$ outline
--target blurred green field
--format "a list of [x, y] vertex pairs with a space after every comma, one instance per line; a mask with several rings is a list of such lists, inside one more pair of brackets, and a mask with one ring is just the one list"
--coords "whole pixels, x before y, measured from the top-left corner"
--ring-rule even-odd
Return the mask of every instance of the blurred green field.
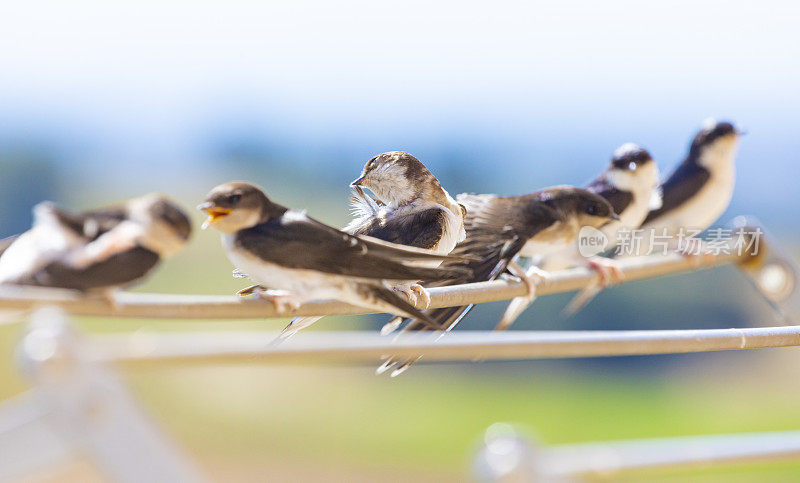
[[[678, 356], [636, 357], [607, 361], [595, 360], [420, 365], [397, 379], [374, 376], [374, 367], [265, 366], [175, 367], [141, 369], [124, 374], [133, 390], [153, 416], [218, 480], [281, 481], [289, 479], [367, 481], [383, 480], [456, 481], [469, 477], [472, 458], [485, 428], [496, 421], [513, 421], [546, 443], [779, 430], [800, 428], [797, 349]], [[727, 281], [730, 272], [718, 271], [633, 284], [606, 293], [587, 312], [599, 316], [598, 328], [634, 326], [635, 318], [648, 315], [617, 310], [622, 320], [608, 319], [607, 304], [638, 300], [645, 311], [656, 312], [659, 303], [670, 308], [665, 317], [675, 318], [677, 326], [693, 326], [696, 313], [709, 303], [737, 307], [727, 290], [743, 293], [736, 298], [748, 301], [747, 286]], [[193, 245], [137, 290], [196, 293], [230, 293], [245, 284], [230, 277], [231, 267], [221, 252], [216, 232], [197, 232]], [[90, 333], [133, 330], [280, 329], [286, 320], [214, 322], [203, 321], [105, 320], [85, 318], [75, 321], [80, 329]], [[675, 472], [661, 471], [629, 476], [631, 480], [713, 481], [723, 476], [739, 481], [800, 478], [800, 462]], [[22, 328], [18, 325], [0, 325], [0, 400], [26, 389], [14, 370], [11, 352]], [[313, 330], [375, 328], [375, 320], [365, 316], [324, 319]], [[698, 293], [694, 299], [675, 293], [676, 287], [699, 292], [710, 283], [721, 284], [722, 294]], [[739, 319], [765, 325], [772, 319], [758, 306]], [[520, 323], [521, 328], [554, 327], [537, 312]], [[479, 314], [470, 321], [471, 327], [490, 327], [493, 321]], [[658, 294], [659, 287], [672, 288]], [[678, 305], [673, 296], [683, 297]]]

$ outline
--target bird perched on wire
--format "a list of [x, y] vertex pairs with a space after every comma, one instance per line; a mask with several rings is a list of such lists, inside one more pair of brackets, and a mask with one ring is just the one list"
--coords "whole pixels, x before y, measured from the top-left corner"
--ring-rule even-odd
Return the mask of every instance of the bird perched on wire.
[[34, 221], [30, 230], [13, 238], [0, 257], [0, 283], [66, 288], [87, 292], [99, 291], [107, 296], [112, 289], [128, 285], [143, 278], [163, 259], [173, 255], [184, 247], [191, 235], [191, 224], [185, 213], [174, 201], [161, 194], [149, 194], [114, 206], [77, 213], [70, 213], [49, 202], [40, 203], [33, 208]]
[[686, 157], [667, 178], [661, 185], [663, 202], [660, 208], [650, 211], [642, 226], [645, 230], [654, 229], [658, 235], [678, 236], [682, 229], [698, 233], [712, 225], [727, 208], [731, 200], [735, 183], [735, 156], [741, 131], [729, 122], [707, 119], [693, 139]]
[[[355, 218], [343, 230], [351, 234], [369, 236], [397, 244], [430, 250], [445, 255], [451, 252], [458, 242], [463, 241], [466, 235], [464, 228], [465, 208], [456, 202], [442, 186], [437, 178], [413, 155], [399, 150], [380, 154], [372, 158], [365, 164], [359, 177], [350, 184], [353, 189], [352, 208]], [[419, 283], [402, 283], [393, 289], [405, 293], [414, 305], [420, 297], [427, 308], [431, 297]], [[281, 332], [281, 338], [286, 338], [317, 321], [322, 317], [297, 317]], [[433, 260], [424, 266], [435, 267], [441, 262]], [[364, 187], [376, 195], [377, 200], [365, 193]]]
[[402, 246], [363, 236], [351, 235], [309, 217], [303, 212], [290, 209], [271, 201], [259, 187], [245, 182], [230, 182], [215, 187], [198, 208], [209, 214], [204, 226], [212, 226], [222, 233], [223, 246], [228, 257], [237, 268], [267, 290], [257, 293], [273, 303], [279, 312], [299, 306], [303, 302], [314, 299], [334, 299], [358, 306], [420, 319], [424, 322], [431, 322], [427, 316], [390, 288], [394, 284], [409, 280], [423, 280], [442, 281], [461, 277], [470, 272], [468, 268], [456, 266], [447, 269], [419, 266], [419, 263], [458, 259], [429, 251]]
[[[440, 254], [450, 253], [459, 241], [463, 241], [466, 235], [464, 225], [465, 207], [457, 203], [441, 185], [437, 178], [415, 157], [403, 151], [392, 151], [373, 157], [364, 167], [360, 177], [351, 183], [355, 192], [353, 207], [356, 217], [344, 230], [353, 234], [370, 236], [394, 243], [432, 250]], [[367, 188], [377, 196], [380, 205], [363, 192], [362, 188]], [[423, 290], [417, 289], [417, 295], [427, 297]], [[411, 286], [411, 291], [420, 286]]]
[[[626, 143], [615, 150], [609, 166], [604, 172], [585, 186], [586, 190], [597, 194], [608, 200], [620, 220], [608, 224], [600, 229], [607, 240], [604, 250], [612, 249], [616, 244], [618, 231], [622, 229], [630, 230], [639, 228], [651, 209], [657, 209], [661, 203], [658, 168], [648, 151], [633, 143]], [[612, 259], [600, 257], [586, 257], [579, 248], [577, 241], [535, 262], [545, 273], [585, 264], [599, 273], [598, 283], [586, 288], [572, 300], [565, 310], [569, 314], [574, 313], [590, 301], [592, 297], [614, 280], [620, 281], [623, 276]], [[512, 300], [497, 326], [501, 330], [508, 328], [533, 300], [529, 297], [519, 297]]]
[[[451, 255], [469, 255], [474, 259], [464, 262], [455, 262], [468, 268], [472, 272], [444, 284], [436, 283], [430, 286], [448, 285], [495, 280], [508, 269], [526, 284], [530, 294], [535, 293], [535, 281], [513, 261], [518, 256], [530, 257], [554, 253], [573, 243], [582, 226], [601, 227], [612, 221], [619, 220], [610, 203], [602, 197], [583, 189], [566, 186], [557, 186], [521, 196], [500, 196], [492, 194], [462, 194], [457, 197], [458, 202], [467, 207], [465, 222], [467, 238], [455, 248]], [[427, 310], [426, 314], [434, 323], [435, 330], [450, 331], [471, 309], [472, 305]], [[416, 359], [401, 360], [391, 357], [376, 371], [380, 374], [399, 364], [391, 373], [393, 377], [405, 371]], [[416, 320], [393, 320], [383, 332], [387, 332], [406, 322], [403, 331], [429, 330], [431, 323], [424, 324]]]

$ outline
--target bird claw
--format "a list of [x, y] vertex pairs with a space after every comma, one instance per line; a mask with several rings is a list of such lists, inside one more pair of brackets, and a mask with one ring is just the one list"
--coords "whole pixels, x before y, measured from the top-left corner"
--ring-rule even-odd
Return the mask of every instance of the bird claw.
[[[536, 286], [541, 282], [545, 280], [549, 275], [548, 273], [536, 267], [531, 267], [528, 271], [524, 272], [519, 275], [520, 280], [525, 284], [527, 291], [526, 299], [532, 300], [536, 295]], [[536, 272], [531, 270], [536, 268]]]
[[258, 289], [253, 292], [260, 298], [268, 301], [272, 303], [275, 309], [278, 314], [283, 314], [287, 312], [295, 310], [300, 307], [301, 303], [294, 295], [286, 291], [265, 289], [257, 285]]
[[407, 297], [409, 302], [411, 302], [411, 305], [417, 305], [417, 295], [411, 289], [411, 288], [406, 285], [399, 285], [391, 289], [397, 292], [399, 292], [403, 294]]
[[119, 310], [121, 306], [118, 302], [116, 298], [117, 288], [105, 288], [103, 289], [99, 289], [96, 293], [97, 296], [105, 302], [115, 311]]
[[266, 290], [261, 285], [255, 284], [242, 289], [237, 291], [237, 295], [241, 297], [245, 297], [251, 295], [259, 295], [261, 292]]
[[616, 284], [620, 283], [624, 280], [625, 276], [620, 268], [618, 263], [610, 259], [599, 257], [593, 257], [588, 259], [588, 264], [590, 268], [598, 274], [600, 286], [604, 288]]
[[510, 272], [526, 285], [527, 293], [525, 298], [532, 300], [536, 297], [536, 286], [549, 278], [550, 273], [535, 266], [530, 266], [527, 270], [523, 269], [520, 265], [515, 262], [511, 262], [508, 266]]
[[422, 305], [421, 309], [427, 309], [431, 303], [431, 299], [429, 293], [424, 287], [417, 283], [412, 284], [400, 284], [393, 287], [392, 289], [397, 292], [403, 293], [409, 300], [412, 305], [417, 306], [418, 299], [421, 299]]
[[536, 266], [530, 266], [525, 273], [526, 277], [531, 278], [536, 278], [540, 282], [545, 282], [550, 278], [551, 274], [547, 271], [540, 268]]
[[420, 308], [426, 309], [430, 306], [431, 298], [429, 293], [426, 288], [419, 284], [413, 284], [410, 286], [410, 290], [415, 293], [422, 302], [423, 307]]

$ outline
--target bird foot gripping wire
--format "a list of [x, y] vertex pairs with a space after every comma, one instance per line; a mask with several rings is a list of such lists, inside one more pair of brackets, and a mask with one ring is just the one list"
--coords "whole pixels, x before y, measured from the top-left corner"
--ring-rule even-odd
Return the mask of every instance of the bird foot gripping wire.
[[430, 306], [431, 300], [429, 293], [422, 285], [414, 283], [416, 284], [403, 284], [394, 286], [393, 290], [404, 294], [409, 300], [411, 304], [416, 306], [419, 299], [421, 299], [422, 303], [422, 309], [426, 309]]
[[236, 292], [241, 297], [245, 297], [250, 295], [254, 295], [259, 298], [266, 300], [272, 303], [277, 313], [283, 314], [296, 309], [301, 306], [301, 301], [288, 291], [267, 289], [259, 285], [253, 285]]
[[241, 297], [246, 297], [252, 295], [256, 295], [264, 289], [261, 286], [256, 284], [257, 285], [252, 285], [237, 291], [237, 295]]
[[613, 260], [602, 257], [592, 257], [586, 260], [590, 268], [598, 274], [599, 284], [601, 288], [605, 288], [611, 285], [618, 284], [624, 281], [625, 277], [619, 266], [619, 264]]

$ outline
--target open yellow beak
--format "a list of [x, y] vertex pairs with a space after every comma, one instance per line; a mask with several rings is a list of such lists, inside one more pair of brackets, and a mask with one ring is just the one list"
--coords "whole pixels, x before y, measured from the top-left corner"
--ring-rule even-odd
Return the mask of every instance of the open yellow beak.
[[208, 215], [206, 219], [200, 228], [205, 229], [213, 224], [219, 219], [224, 217], [231, 213], [232, 209], [218, 207], [214, 206], [205, 206], [201, 205], [200, 209]]

